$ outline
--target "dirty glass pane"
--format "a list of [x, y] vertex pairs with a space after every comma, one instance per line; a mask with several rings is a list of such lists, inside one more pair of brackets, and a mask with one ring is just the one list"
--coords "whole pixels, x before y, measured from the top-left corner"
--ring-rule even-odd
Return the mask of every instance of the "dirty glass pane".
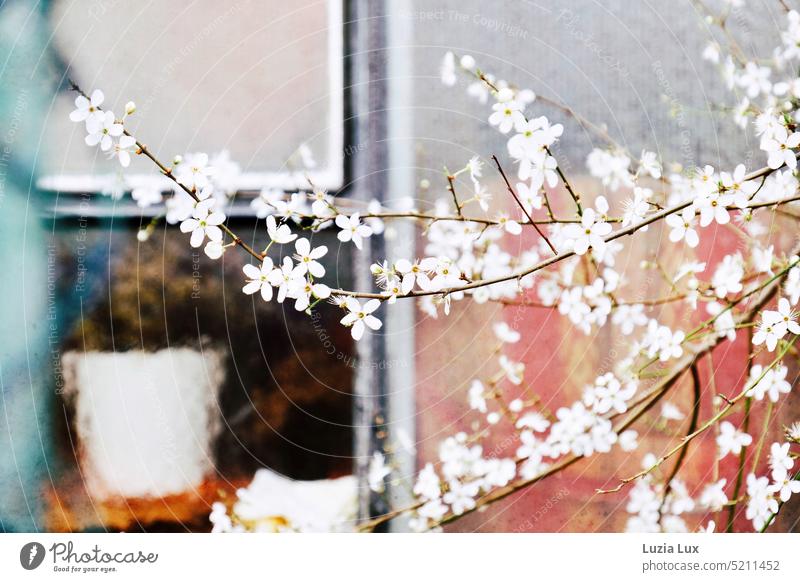
[[[338, 324], [339, 309], [323, 301], [310, 317], [295, 310], [291, 300], [282, 305], [242, 295], [244, 253], [229, 252], [217, 263], [186, 244], [185, 236], [172, 227], [157, 231], [146, 244], [135, 241], [138, 224], [89, 223], [78, 218], [59, 223], [51, 242], [55, 287], [51, 324], [57, 396], [53, 410], [59, 467], [48, 486], [47, 529], [70, 530], [97, 527], [125, 530], [209, 529], [209, 503], [249, 483], [256, 470], [264, 466], [293, 479], [318, 479], [342, 476], [351, 473], [353, 345], [347, 329]], [[330, 272], [350, 263], [347, 251], [335, 252], [338, 244], [333, 234], [314, 235], [314, 245], [327, 244], [332, 250], [322, 262]], [[235, 228], [243, 232], [253, 225], [239, 223]], [[255, 247], [263, 249], [267, 241], [256, 238]], [[351, 285], [343, 268], [341, 285]]]
[[[300, 144], [306, 142], [314, 151], [318, 170], [328, 179], [341, 179], [342, 100], [341, 93], [341, 3], [337, 1], [304, 0], [288, 3], [277, 0], [222, 3], [204, 0], [189, 4], [173, 3], [83, 2], [60, 0], [53, 2], [49, 12], [53, 46], [72, 79], [88, 91], [98, 87], [106, 92], [106, 105], [120, 115], [126, 102], [133, 99], [139, 109], [129, 122], [132, 132], [164, 159], [189, 151], [217, 152], [225, 148], [249, 176], [242, 178], [243, 188], [260, 188], [265, 174], [286, 173], [289, 158]], [[116, 171], [116, 164], [83, 144], [83, 129], [67, 120], [75, 94], [63, 90], [52, 103], [45, 142], [49, 154], [43, 158], [42, 175], [86, 175]], [[136, 159], [130, 173], [153, 173], [146, 160]]]

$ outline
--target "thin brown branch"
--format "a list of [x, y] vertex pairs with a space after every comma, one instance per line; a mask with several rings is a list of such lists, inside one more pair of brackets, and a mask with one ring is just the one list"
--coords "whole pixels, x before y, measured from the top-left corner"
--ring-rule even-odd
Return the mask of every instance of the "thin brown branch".
[[509, 192], [527, 218], [529, 224], [531, 224], [539, 235], [546, 243], [553, 253], [556, 256], [558, 253], [555, 248], [543, 232], [536, 223], [521, 201], [513, 188], [502, 167], [499, 160], [496, 155], [492, 155], [492, 158], [500, 174], [506, 185]]
[[[693, 404], [692, 413], [687, 433], [687, 436], [693, 433], [697, 428], [700, 408], [701, 386], [701, 382], [696, 361], [690, 368], [693, 386]], [[681, 451], [665, 483], [661, 504], [659, 508], [659, 524], [663, 516], [663, 510], [672, 487], [673, 481], [680, 470], [687, 455], [688, 451], [688, 445], [681, 450]]]
[[463, 217], [461, 204], [459, 203], [455, 188], [455, 177], [447, 171], [448, 191], [451, 193], [456, 211], [459, 217]]
[[[578, 216], [582, 216], [583, 212], [582, 206], [580, 201], [580, 197], [575, 191], [563, 172], [560, 165], [556, 164], [556, 171], [558, 175], [564, 184], [567, 190], [571, 196], [577, 208], [577, 212]], [[548, 146], [544, 148], [547, 154], [553, 157], [551, 151]]]

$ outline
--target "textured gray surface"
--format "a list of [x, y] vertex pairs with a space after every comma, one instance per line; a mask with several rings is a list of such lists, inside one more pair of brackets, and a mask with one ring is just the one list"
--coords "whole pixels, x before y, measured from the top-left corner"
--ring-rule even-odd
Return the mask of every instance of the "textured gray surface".
[[[574, 0], [567, 2], [416, 0], [413, 10], [400, 15], [414, 28], [415, 109], [418, 162], [438, 171], [445, 162], [455, 166], [474, 153], [486, 156], [503, 150], [504, 142], [486, 122], [488, 107], [466, 96], [463, 79], [456, 88], [443, 88], [438, 79], [438, 68], [445, 50], [472, 54], [483, 69], [516, 84], [565, 103], [593, 121], [606, 124], [611, 135], [637, 155], [643, 147], [657, 151], [667, 162], [731, 164], [751, 150], [754, 142], [713, 111], [716, 104], [734, 105], [735, 100], [725, 89], [718, 70], [700, 57], [711, 32], [689, 0], [649, 1], [602, 0]], [[747, 54], [767, 56], [777, 41], [777, 28], [784, 25], [778, 1], [754, 0], [734, 12], [729, 20]], [[569, 122], [559, 150], [574, 164], [582, 164], [597, 138]], [[534, 103], [527, 112], [563, 121], [565, 116], [544, 104]], [[762, 160], [757, 156], [750, 165], [759, 165]]]

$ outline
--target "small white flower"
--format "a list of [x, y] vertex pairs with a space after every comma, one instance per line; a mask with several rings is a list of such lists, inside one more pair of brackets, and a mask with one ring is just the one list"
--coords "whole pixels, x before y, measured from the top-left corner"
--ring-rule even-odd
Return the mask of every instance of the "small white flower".
[[75, 103], [76, 109], [70, 113], [70, 119], [74, 122], [87, 121], [94, 118], [102, 118], [103, 113], [99, 108], [102, 104], [104, 100], [104, 93], [100, 90], [95, 90], [88, 99], [82, 95], [76, 96]]
[[112, 111], [105, 111], [102, 115], [89, 117], [86, 122], [87, 135], [85, 139], [86, 144], [90, 146], [95, 146], [99, 144], [102, 151], [107, 151], [111, 149], [114, 137], [118, 137], [122, 135], [124, 130], [123, 125], [117, 122]]
[[292, 234], [290, 227], [284, 223], [278, 225], [274, 215], [268, 215], [266, 220], [268, 235], [272, 241], [278, 244], [286, 244], [293, 241], [297, 238], [297, 234]]
[[623, 335], [631, 335], [637, 326], [643, 326], [648, 324], [648, 318], [644, 311], [644, 305], [638, 304], [633, 305], [621, 304], [614, 311], [612, 317], [612, 323], [619, 326]]
[[315, 216], [325, 218], [334, 216], [336, 211], [333, 205], [333, 198], [328, 195], [326, 191], [318, 188], [315, 188], [311, 196], [313, 201], [311, 206], [312, 212]]
[[487, 403], [485, 397], [485, 388], [483, 384], [480, 380], [474, 379], [471, 384], [468, 393], [468, 399], [470, 408], [478, 411], [482, 413], [487, 413]]
[[436, 270], [437, 260], [433, 258], [425, 258], [420, 261], [411, 262], [405, 259], [398, 260], [395, 264], [395, 269], [402, 277], [401, 289], [404, 294], [411, 292], [416, 284], [421, 290], [427, 290], [431, 288], [431, 281], [428, 275]]
[[478, 156], [473, 156], [468, 162], [466, 168], [470, 172], [470, 177], [473, 181], [477, 181], [478, 178], [482, 177], [482, 173], [483, 163]]
[[661, 417], [667, 420], [672, 420], [679, 421], [685, 418], [685, 416], [678, 407], [671, 403], [665, 402], [662, 407], [661, 412]]
[[779, 340], [784, 337], [788, 330], [784, 324], [782, 316], [777, 312], [767, 310], [762, 313], [762, 319], [753, 338], [753, 344], [756, 345], [766, 344], [767, 348], [770, 352], [774, 351]]
[[728, 502], [728, 498], [724, 491], [724, 488], [727, 482], [725, 478], [706, 486], [701, 494], [699, 502], [701, 506], [706, 508], [713, 512], [721, 511], [724, 506]]
[[515, 362], [511, 360], [505, 355], [501, 355], [498, 360], [501, 367], [509, 381], [516, 385], [520, 385], [522, 383], [525, 367], [523, 363]]
[[779, 317], [780, 321], [787, 331], [796, 334], [800, 334], [800, 324], [796, 322], [797, 314], [792, 308], [790, 302], [785, 298], [781, 298], [778, 302], [778, 306], [777, 317]]
[[255, 211], [258, 218], [264, 218], [277, 211], [278, 207], [282, 204], [286, 194], [282, 190], [265, 188], [260, 191], [259, 196], [255, 197], [250, 203], [250, 207]]
[[368, 226], [361, 224], [359, 213], [355, 213], [349, 217], [341, 214], [336, 217], [335, 222], [337, 226], [341, 229], [336, 237], [342, 242], [348, 242], [352, 241], [359, 250], [361, 250], [363, 239], [368, 237], [372, 234], [372, 230]]
[[478, 494], [480, 490], [480, 484], [474, 481], [469, 483], [464, 483], [457, 480], [452, 480], [448, 482], [448, 491], [443, 495], [442, 500], [451, 506], [452, 512], [456, 515], [461, 515], [466, 511], [474, 509], [476, 504], [474, 499]]
[[[652, 195], [652, 190], [646, 188], [634, 187], [634, 197], [624, 201], [623, 206], [624, 206], [622, 226], [629, 226], [633, 224], [641, 222], [646, 216], [650, 209], [649, 199]], [[641, 228], [642, 232], [646, 231], [649, 227], [645, 226]]]
[[323, 277], [325, 273], [324, 267], [317, 260], [324, 256], [328, 250], [326, 246], [317, 247], [312, 249], [309, 241], [305, 238], [300, 238], [295, 243], [296, 253], [294, 257], [298, 262], [297, 269], [298, 274], [303, 275], [307, 273], [314, 277], [319, 278]]
[[212, 511], [209, 517], [209, 519], [213, 525], [212, 529], [212, 533], [225, 533], [233, 531], [233, 524], [231, 519], [227, 512], [227, 509], [223, 503], [219, 502], [214, 502], [212, 505]]
[[662, 174], [662, 168], [655, 152], [643, 150], [641, 156], [639, 164], [640, 170], [645, 173], [656, 179], [660, 179]]
[[773, 497], [774, 491], [766, 477], [757, 477], [752, 473], [747, 476], [747, 493], [748, 501], [746, 511], [746, 517], [753, 521], [754, 530], [759, 531], [770, 523], [779, 508], [777, 500]]
[[143, 186], [143, 187], [134, 188], [131, 193], [132, 200], [135, 200], [140, 208], [146, 208], [152, 205], [162, 203], [162, 193], [158, 187]]
[[513, 99], [499, 102], [493, 105], [493, 112], [489, 118], [489, 123], [493, 126], [497, 126], [500, 132], [506, 134], [513, 128], [519, 131], [523, 131], [526, 121], [522, 111], [523, 105]]
[[204, 248], [204, 253], [210, 258], [214, 260], [218, 259], [222, 256], [226, 249], [226, 248], [221, 241], [209, 241]]
[[136, 146], [136, 140], [133, 136], [122, 134], [117, 142], [109, 152], [109, 158], [117, 157], [122, 167], [126, 168], [130, 165], [131, 159], [130, 151]]
[[622, 450], [626, 452], [630, 452], [638, 448], [638, 444], [637, 439], [638, 435], [637, 431], [633, 430], [626, 430], [619, 435], [618, 443]]
[[550, 425], [550, 422], [541, 414], [537, 412], [529, 412], [518, 419], [515, 426], [519, 429], [528, 428], [536, 432], [545, 432]]
[[386, 465], [384, 455], [377, 451], [375, 451], [370, 461], [368, 475], [368, 483], [371, 491], [378, 493], [383, 493], [385, 490], [385, 478], [391, 473], [391, 469]]
[[463, 55], [459, 61], [460, 66], [464, 69], [469, 71], [473, 71], [476, 66], [476, 62], [474, 58], [470, 55]]
[[763, 273], [773, 275], [773, 271], [772, 266], [774, 254], [774, 246], [770, 245], [767, 249], [763, 249], [757, 246], [752, 247], [752, 262], [754, 267], [758, 273]]
[[273, 286], [269, 281], [269, 277], [274, 268], [273, 260], [267, 256], [262, 262], [260, 267], [250, 264], [243, 265], [243, 272], [247, 278], [247, 282], [244, 286], [242, 290], [245, 294], [250, 295], [260, 291], [261, 296], [263, 300], [269, 302], [273, 296]]
[[715, 42], [711, 41], [707, 43], [707, 44], [702, 53], [702, 58], [716, 64], [719, 64], [720, 58], [720, 54], [718, 45]]
[[735, 341], [736, 337], [736, 327], [732, 310], [715, 301], [711, 301], [706, 304], [707, 312], [714, 317], [714, 328], [719, 337], [725, 337], [730, 341]]
[[423, 469], [417, 474], [417, 480], [413, 488], [413, 493], [418, 496], [424, 499], [438, 499], [441, 495], [441, 482], [436, 472], [432, 463], [427, 463]]
[[800, 132], [788, 133], [785, 128], [780, 128], [773, 137], [762, 140], [761, 149], [768, 153], [768, 166], [773, 169], [781, 168], [784, 164], [794, 170], [797, 166], [797, 160], [793, 149], [800, 146]]
[[192, 217], [188, 218], [181, 223], [180, 228], [181, 232], [187, 233], [191, 232], [190, 245], [196, 248], [201, 246], [206, 237], [212, 241], [221, 242], [223, 233], [219, 227], [226, 219], [225, 215], [221, 212], [210, 212], [209, 207], [205, 205], [198, 205], [194, 212]]
[[732, 195], [727, 194], [723, 194], [716, 190], [711, 192], [701, 196], [694, 201], [694, 207], [700, 214], [700, 218], [699, 222], [700, 226], [705, 228], [713, 222], [722, 225], [730, 223], [730, 215], [727, 206], [733, 203], [734, 199]]
[[189, 153], [184, 156], [181, 161], [175, 168], [175, 178], [182, 184], [191, 190], [201, 190], [207, 187], [210, 183], [210, 178], [214, 174], [214, 170], [208, 165], [209, 159], [208, 154], [200, 152], [201, 153]]
[[460, 282], [461, 273], [457, 266], [449, 259], [444, 258], [437, 261], [434, 277], [431, 280], [430, 287], [434, 290], [440, 290], [458, 285]]
[[366, 328], [373, 330], [377, 330], [381, 328], [382, 322], [376, 317], [371, 314], [380, 307], [380, 300], [376, 299], [372, 299], [368, 301], [362, 306], [358, 300], [352, 297], [347, 297], [344, 304], [349, 313], [341, 319], [341, 324], [351, 328], [351, 335], [356, 341], [360, 340], [363, 335]]
[[672, 214], [666, 217], [666, 224], [671, 227], [669, 238], [670, 242], [678, 242], [683, 239], [689, 247], [694, 248], [698, 246], [699, 242], [699, 237], [696, 230], [693, 228], [695, 220], [695, 209], [691, 205], [678, 214]]
[[704, 533], [709, 534], [714, 533], [716, 525], [714, 520], [709, 520], [708, 524], [706, 526], [702, 526], [702, 525], [698, 528], [697, 533]]
[[505, 343], [515, 343], [519, 341], [521, 337], [520, 333], [511, 328], [506, 322], [499, 322], [494, 324], [493, 330], [498, 339]]
[[770, 488], [770, 490], [778, 495], [782, 502], [788, 502], [792, 494], [800, 493], [800, 481], [794, 479], [793, 475], [790, 475], [786, 469], [781, 468], [779, 469], [774, 469], [772, 475], [774, 484]]
[[723, 421], [720, 425], [720, 432], [716, 440], [719, 450], [719, 458], [722, 459], [730, 453], [738, 455], [743, 447], [748, 446], [752, 443], [752, 436], [746, 433], [737, 430], [734, 425], [727, 421]]
[[532, 184], [530, 185], [520, 182], [516, 184], [516, 189], [521, 201], [528, 212], [535, 210], [541, 209], [543, 205], [543, 199], [539, 192], [539, 188]]
[[772, 70], [769, 67], [761, 66], [754, 62], [748, 62], [745, 66], [744, 70], [737, 80], [737, 84], [741, 87], [746, 90], [747, 95], [750, 99], [754, 99], [761, 94], [769, 94], [772, 88], [772, 83], [768, 80]]
[[769, 464], [773, 471], [778, 470], [783, 470], [788, 471], [793, 468], [794, 462], [790, 454], [790, 443], [785, 443], [781, 444], [776, 442], [772, 444], [770, 449]]
[[498, 225], [510, 234], [515, 235], [521, 234], [522, 230], [521, 225], [517, 222], [504, 215], [497, 216]]
[[781, 365], [777, 366], [764, 372], [762, 365], [756, 365], [751, 368], [750, 375], [748, 382], [748, 395], [760, 401], [767, 395], [772, 402], [777, 402], [782, 394], [788, 394], [792, 389], [791, 385], [786, 379], [788, 372], [788, 367]]
[[307, 169], [311, 169], [316, 168], [317, 164], [312, 151], [311, 147], [305, 143], [301, 143], [298, 147], [296, 151], [297, 155], [300, 157], [303, 167]]
[[798, 421], [793, 423], [793, 424], [786, 428], [786, 438], [793, 442], [800, 444], [800, 421]]
[[737, 253], [733, 255], [726, 255], [718, 266], [713, 275], [711, 283], [717, 297], [721, 299], [732, 293], [737, 293], [743, 290], [742, 280], [744, 276], [744, 263], [740, 254]]
[[269, 273], [268, 278], [271, 285], [278, 288], [277, 301], [282, 304], [287, 296], [294, 297], [293, 292], [296, 288], [296, 281], [299, 279], [304, 280], [303, 275], [296, 270], [291, 257], [285, 256], [280, 267], [277, 267]]
[[733, 203], [740, 208], [746, 207], [749, 203], [751, 196], [759, 189], [759, 185], [754, 181], [744, 181], [746, 170], [744, 164], [738, 164], [735, 169], [733, 175], [726, 172], [720, 172], [720, 182], [727, 192], [733, 196]]
[[562, 231], [563, 236], [571, 242], [574, 252], [578, 255], [584, 255], [590, 247], [601, 254], [607, 242], [602, 238], [610, 233], [612, 229], [611, 225], [599, 218], [593, 208], [588, 208], [583, 211], [580, 224], [569, 224]]
[[451, 51], [446, 52], [440, 67], [440, 76], [442, 84], [446, 86], [454, 86], [457, 80], [456, 73], [456, 65], [455, 56]]
[[684, 332], [680, 330], [673, 333], [667, 326], [660, 326], [656, 320], [649, 320], [647, 334], [643, 342], [647, 349], [647, 353], [649, 357], [653, 357], [657, 356], [661, 362], [665, 362], [672, 358], [679, 358], [683, 353], [682, 345], [686, 337]]

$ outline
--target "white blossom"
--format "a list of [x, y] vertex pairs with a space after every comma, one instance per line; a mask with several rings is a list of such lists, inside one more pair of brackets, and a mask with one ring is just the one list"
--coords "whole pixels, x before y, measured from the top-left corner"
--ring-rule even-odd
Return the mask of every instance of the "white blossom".
[[695, 220], [695, 211], [694, 207], [690, 206], [683, 210], [680, 214], [672, 214], [666, 217], [666, 223], [671, 229], [669, 236], [670, 242], [678, 242], [683, 239], [689, 247], [694, 248], [698, 246], [699, 242], [699, 237], [696, 230], [693, 228]]
[[368, 473], [368, 483], [371, 491], [378, 493], [383, 493], [385, 490], [385, 478], [391, 473], [391, 469], [385, 463], [385, 456], [378, 451], [375, 451], [370, 461]]
[[702, 491], [699, 502], [701, 506], [708, 509], [713, 512], [721, 511], [724, 506], [728, 502], [728, 498], [724, 491], [727, 480], [723, 478], [707, 485]]
[[371, 236], [372, 230], [367, 226], [361, 223], [359, 213], [354, 213], [352, 216], [338, 215], [335, 220], [336, 225], [341, 229], [337, 236], [341, 242], [351, 242], [360, 250], [362, 249], [363, 239]]
[[106, 151], [110, 150], [113, 144], [113, 138], [121, 136], [124, 130], [123, 125], [117, 122], [112, 111], [106, 111], [99, 115], [92, 115], [86, 119], [86, 125], [87, 135], [85, 139], [86, 144], [90, 146], [95, 146], [99, 145], [102, 151]]
[[716, 440], [719, 450], [719, 458], [722, 459], [730, 453], [738, 455], [743, 447], [748, 446], [752, 443], [752, 436], [746, 433], [737, 430], [731, 422], [723, 421], [720, 425], [720, 430]]
[[257, 267], [251, 264], [247, 264], [243, 266], [243, 271], [248, 281], [242, 289], [245, 294], [251, 295], [259, 291], [263, 301], [271, 301], [273, 294], [273, 286], [269, 281], [269, 277], [274, 268], [273, 260], [267, 256], [262, 262], [261, 266]]
[[349, 313], [340, 320], [343, 326], [350, 327], [351, 331], [351, 336], [357, 341], [361, 339], [366, 329], [377, 330], [381, 328], [382, 322], [372, 314], [380, 305], [380, 300], [376, 299], [372, 299], [368, 301], [362, 306], [360, 302], [356, 299], [351, 297], [347, 297], [344, 304]]
[[296, 271], [303, 276], [307, 273], [313, 277], [320, 278], [325, 275], [325, 270], [321, 263], [317, 260], [327, 254], [327, 246], [321, 246], [312, 248], [307, 238], [300, 238], [295, 241], [295, 248], [296, 252], [294, 258], [297, 262]]
[[78, 95], [75, 100], [75, 105], [76, 109], [71, 112], [69, 117], [74, 122], [79, 122], [83, 121], [88, 123], [89, 119], [95, 119], [100, 120], [104, 115], [100, 108], [104, 100], [104, 95], [102, 91], [98, 89], [93, 91], [89, 98], [82, 95]]
[[286, 223], [278, 225], [276, 219], [272, 214], [266, 217], [267, 230], [270, 240], [278, 244], [286, 244], [297, 239], [297, 235], [292, 233], [290, 228]]
[[191, 217], [181, 222], [180, 230], [185, 233], [191, 233], [190, 243], [192, 247], [200, 247], [207, 236], [210, 241], [218, 242], [222, 240], [222, 231], [219, 227], [226, 219], [225, 215], [220, 212], [211, 212], [208, 205], [198, 205]]

